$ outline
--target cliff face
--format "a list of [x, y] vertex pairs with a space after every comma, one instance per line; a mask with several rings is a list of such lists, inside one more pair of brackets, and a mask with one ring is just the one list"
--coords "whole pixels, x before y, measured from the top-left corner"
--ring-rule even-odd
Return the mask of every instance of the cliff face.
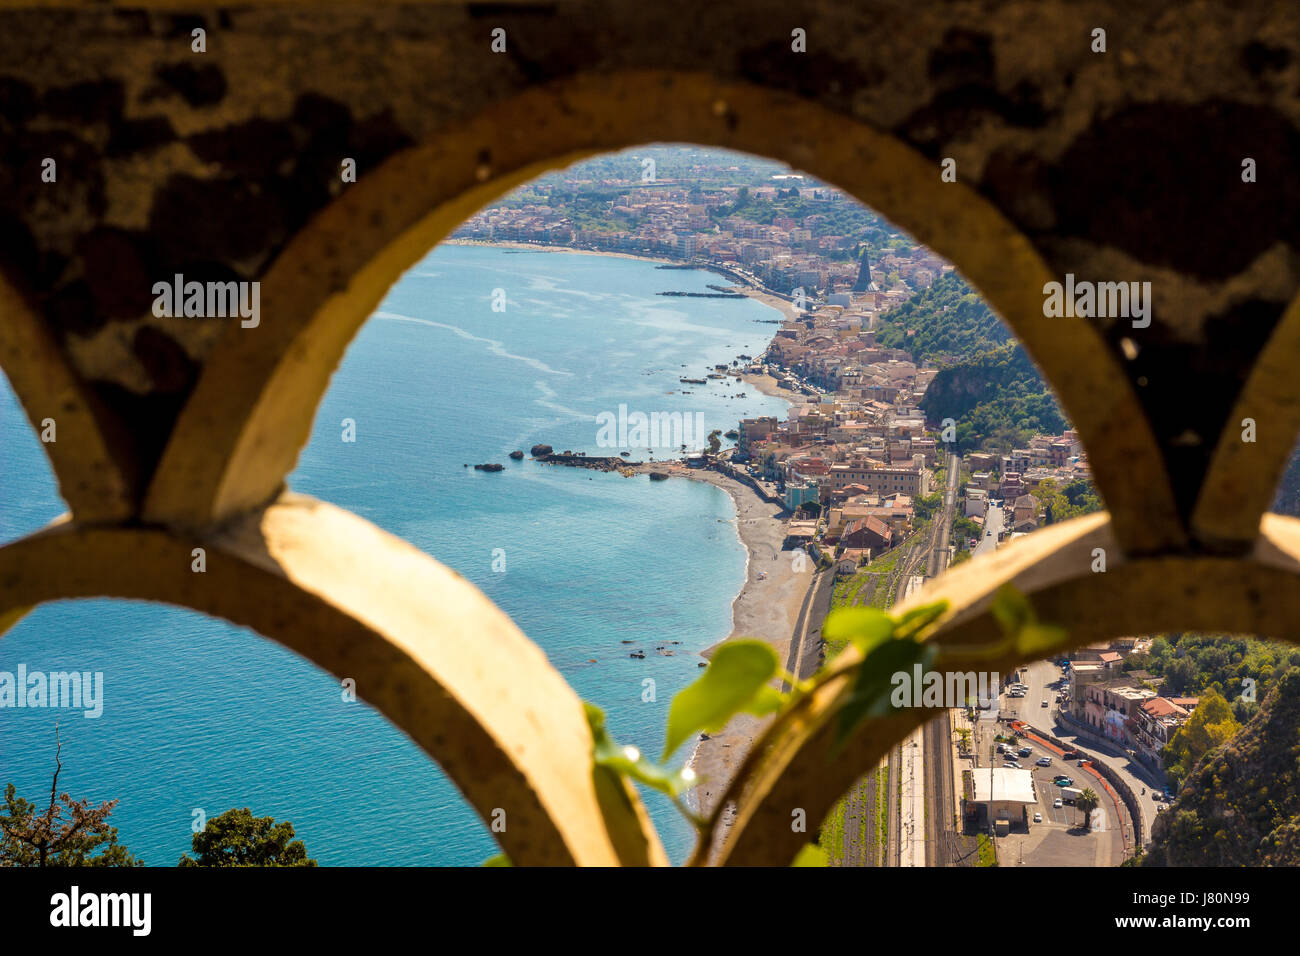
[[1153, 824], [1153, 842], [1145, 864], [1160, 866], [1292, 866], [1300, 864], [1300, 669], [1294, 669], [1278, 680], [1256, 715], [1231, 741], [1207, 754], [1193, 770], [1175, 803]]
[[1052, 394], [1022, 346], [1009, 343], [980, 353], [971, 359], [946, 367], [935, 376], [920, 404], [928, 420], [936, 423], [950, 417], [957, 422], [957, 442], [959, 450], [977, 447], [987, 439], [998, 438], [1001, 442], [1026, 440], [1034, 432], [1059, 433], [1067, 424]]

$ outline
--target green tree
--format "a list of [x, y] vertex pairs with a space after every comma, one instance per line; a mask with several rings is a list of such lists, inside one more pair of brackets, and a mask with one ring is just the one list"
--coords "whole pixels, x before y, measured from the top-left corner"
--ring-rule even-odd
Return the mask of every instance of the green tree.
[[278, 867], [317, 866], [316, 861], [307, 857], [304, 842], [294, 839], [294, 826], [288, 822], [276, 823], [272, 817], [254, 818], [249, 808], [230, 810], [207, 821], [205, 828], [191, 838], [194, 856], [182, 855], [179, 866], [229, 867], [250, 866]]
[[35, 805], [16, 796], [16, 787], [10, 782], [5, 789], [4, 809], [0, 814], [0, 866], [42, 867], [49, 866], [139, 866], [143, 864], [117, 842], [117, 830], [106, 822], [118, 800], [107, 801], [94, 808], [87, 799], [73, 801], [67, 793], [58, 794], [58, 779], [61, 768], [61, 742], [56, 748], [56, 766], [53, 776], [48, 807], [38, 814]]
[[1176, 733], [1166, 749], [1165, 758], [1167, 767], [1176, 780], [1181, 782], [1205, 754], [1230, 740], [1241, 728], [1225, 698], [1218, 691], [1210, 690], [1202, 695], [1197, 706], [1190, 717]]
[[942, 504], [943, 500], [941, 493], [935, 492], [925, 496], [919, 496], [913, 500], [914, 514], [918, 520], [929, 520]]
[[1085, 788], [1075, 802], [1078, 809], [1083, 813], [1085, 822], [1085, 827], [1090, 830], [1092, 821], [1092, 813], [1100, 804], [1100, 799], [1097, 793], [1091, 788]]

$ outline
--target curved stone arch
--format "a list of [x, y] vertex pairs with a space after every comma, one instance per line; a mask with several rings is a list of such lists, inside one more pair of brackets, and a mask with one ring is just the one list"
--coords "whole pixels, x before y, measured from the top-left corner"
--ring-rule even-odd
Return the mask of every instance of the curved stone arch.
[[[158, 527], [82, 524], [62, 518], [40, 532], [0, 548], [0, 623], [10, 624], [25, 609], [53, 600], [100, 597], [158, 601], [188, 608], [247, 627], [278, 642], [340, 678], [353, 678], [358, 696], [374, 706], [440, 764], [484, 820], [513, 862], [536, 865], [667, 865], [667, 859], [632, 787], [592, 761], [593, 739], [581, 701], [545, 657], [496, 606], [466, 580], [413, 547], [348, 512], [304, 496], [286, 495], [263, 511], [249, 513], [201, 536]], [[194, 571], [194, 548], [204, 548], [205, 571]]]
[[[986, 558], [955, 568], [896, 610], [898, 614], [942, 598], [951, 603], [931, 639], [943, 647], [932, 669], [938, 671], [979, 669], [1003, 673], [1029, 662], [1101, 639], [1173, 629], [1259, 634], [1300, 645], [1300, 519], [1266, 514], [1252, 553], [1244, 558], [1212, 556], [1157, 556], [1131, 559], [1112, 552], [1115, 540], [1109, 516], [1097, 513], [1045, 528]], [[738, 792], [738, 811], [718, 861], [725, 865], [771, 865], [791, 861], [806, 841], [806, 834], [790, 833], [791, 808], [804, 809], [809, 819], [822, 819], [854, 781], [877, 764], [888, 748], [934, 715], [923, 708], [900, 710], [864, 728], [834, 757], [834, 713], [854, 690], [847, 671], [862, 658], [851, 646], [835, 659], [828, 682], [804, 700], [776, 732], [755, 742], [754, 750], [765, 755]], [[989, 609], [998, 588], [1009, 583], [1027, 595], [1041, 620], [1068, 623], [1067, 641], [1058, 647], [1026, 653], [1010, 649], [973, 663], [958, 656], [963, 645], [995, 643], [1001, 633]], [[1091, 572], [1094, 548], [1107, 550], [1106, 573]]]
[[[1255, 362], [1217, 442], [1191, 518], [1192, 526], [1198, 538], [1210, 543], [1235, 543], [1253, 540], [1260, 532], [1261, 516], [1269, 510], [1291, 454], [1300, 438], [1300, 397], [1296, 389], [1295, 359], [1300, 353], [1300, 294], [1289, 304]], [[1255, 421], [1255, 442], [1242, 441], [1242, 423], [1246, 418]], [[1271, 483], [1260, 482], [1260, 474], [1271, 477]]]
[[108, 434], [112, 427], [43, 321], [6, 277], [0, 274], [0, 366], [38, 436], [46, 419], [55, 420], [56, 441], [43, 443], [63, 499], [80, 521], [111, 521], [129, 517], [136, 508], [125, 452], [117, 457], [111, 452]]
[[1086, 323], [1044, 322], [1041, 287], [1051, 277], [1033, 246], [994, 207], [963, 183], [940, 183], [938, 167], [888, 134], [796, 96], [748, 84], [724, 83], [704, 74], [631, 70], [605, 75], [583, 75], [521, 94], [432, 142], [407, 149], [362, 178], [296, 236], [262, 279], [262, 324], [256, 329], [231, 328], [212, 354], [172, 434], [143, 506], [145, 519], [195, 527], [259, 506], [277, 495], [309, 436], [314, 414], [349, 341], [401, 273], [477, 209], [524, 181], [587, 156], [651, 142], [703, 143], [773, 157], [836, 183], [960, 266], [1041, 365], [1089, 449], [1091, 464], [1125, 549], [1137, 553], [1174, 549], [1186, 543], [1162, 459], [1130, 382], [1096, 331]]

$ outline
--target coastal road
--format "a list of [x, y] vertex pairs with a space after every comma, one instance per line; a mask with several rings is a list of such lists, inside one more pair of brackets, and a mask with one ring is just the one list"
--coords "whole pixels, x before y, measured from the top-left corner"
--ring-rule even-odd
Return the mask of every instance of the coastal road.
[[[1139, 763], [1117, 745], [1099, 743], [1097, 736], [1081, 735], [1075, 727], [1059, 719], [1054, 690], [1047, 688], [1048, 684], [1061, 676], [1061, 669], [1050, 661], [1039, 661], [1028, 666], [1025, 682], [1031, 688], [1027, 698], [1021, 702], [1033, 705], [1024, 708], [1021, 717], [1032, 727], [1044, 730], [1063, 741], [1081, 746], [1099, 762], [1104, 763], [1118, 774], [1136, 795], [1141, 813], [1141, 827], [1143, 843], [1149, 844], [1151, 827], [1157, 812], [1153, 794], [1166, 785], [1164, 777]], [[1049, 708], [1041, 708], [1041, 699], [1049, 700]]]

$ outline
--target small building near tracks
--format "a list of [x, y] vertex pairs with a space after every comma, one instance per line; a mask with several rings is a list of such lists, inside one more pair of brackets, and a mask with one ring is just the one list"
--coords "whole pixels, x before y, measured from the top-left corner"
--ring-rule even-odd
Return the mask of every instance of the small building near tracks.
[[1027, 828], [1030, 808], [1038, 803], [1031, 770], [993, 767], [971, 769], [964, 773], [965, 814], [982, 830], [986, 830], [991, 824], [998, 835], [1003, 835], [1013, 829]]

